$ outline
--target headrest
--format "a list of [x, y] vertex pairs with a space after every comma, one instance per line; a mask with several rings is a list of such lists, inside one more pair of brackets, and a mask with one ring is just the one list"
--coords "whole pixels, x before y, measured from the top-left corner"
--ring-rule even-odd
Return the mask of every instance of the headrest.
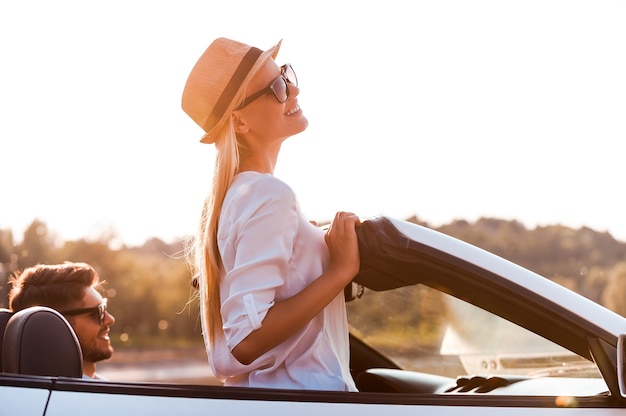
[[2, 369], [2, 348], [4, 336], [4, 332], [9, 319], [13, 314], [11, 310], [4, 308], [0, 308], [0, 372]]
[[16, 312], [9, 320], [5, 330], [2, 348], [3, 372], [10, 373], [49, 376], [82, 377], [82, 352], [77, 338], [71, 326], [61, 314], [50, 308], [39, 306], [35, 306]]

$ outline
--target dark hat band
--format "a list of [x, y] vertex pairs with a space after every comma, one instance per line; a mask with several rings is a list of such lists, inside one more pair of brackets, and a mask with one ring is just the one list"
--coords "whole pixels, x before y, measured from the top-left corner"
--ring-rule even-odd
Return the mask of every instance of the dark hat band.
[[245, 55], [236, 69], [233, 75], [214, 106], [204, 126], [204, 131], [209, 131], [221, 118], [232, 101], [239, 88], [262, 52], [259, 48], [252, 47]]

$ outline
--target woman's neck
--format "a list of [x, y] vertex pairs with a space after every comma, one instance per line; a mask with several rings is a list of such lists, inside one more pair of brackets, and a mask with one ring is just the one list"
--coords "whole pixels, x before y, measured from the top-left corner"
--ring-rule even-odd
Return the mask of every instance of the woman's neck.
[[272, 163], [272, 161], [252, 159], [248, 158], [249, 159], [244, 160], [239, 163], [239, 169], [236, 170], [239, 172], [243, 172], [250, 171], [262, 173], [268, 173], [273, 176], [274, 172], [274, 167], [275, 163]]
[[269, 151], [259, 152], [240, 152], [240, 161], [238, 169], [238, 172], [249, 171], [253, 171], [261, 173], [267, 173], [273, 175], [277, 160], [279, 148], [274, 151], [268, 152]]

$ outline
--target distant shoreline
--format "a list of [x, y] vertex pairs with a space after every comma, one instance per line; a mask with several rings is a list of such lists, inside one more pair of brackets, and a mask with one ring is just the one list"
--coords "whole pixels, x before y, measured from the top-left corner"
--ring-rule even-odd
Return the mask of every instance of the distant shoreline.
[[221, 385], [215, 378], [208, 362], [204, 347], [170, 348], [118, 348], [111, 359], [97, 364], [97, 372], [109, 381], [149, 382], [158, 382], [182, 384]]

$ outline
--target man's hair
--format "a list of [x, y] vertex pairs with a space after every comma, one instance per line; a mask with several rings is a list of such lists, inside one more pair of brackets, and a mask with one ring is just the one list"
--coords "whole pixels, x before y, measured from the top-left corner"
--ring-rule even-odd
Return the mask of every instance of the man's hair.
[[72, 304], [80, 301], [84, 297], [86, 288], [93, 287], [101, 291], [101, 283], [97, 274], [93, 267], [85, 263], [76, 263], [66, 262], [62, 264], [50, 265], [39, 264], [25, 269], [10, 277], [12, 288], [9, 294], [9, 308], [15, 312], [31, 306], [46, 306], [58, 310], [66, 309]]

